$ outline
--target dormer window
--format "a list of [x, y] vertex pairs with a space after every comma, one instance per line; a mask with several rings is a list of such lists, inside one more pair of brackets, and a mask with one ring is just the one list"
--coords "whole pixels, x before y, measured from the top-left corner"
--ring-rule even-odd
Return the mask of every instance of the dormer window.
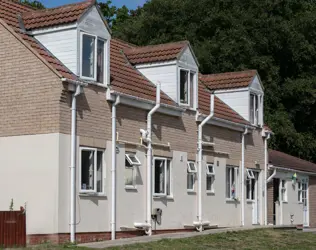
[[254, 93], [250, 93], [250, 103], [249, 107], [250, 107], [249, 113], [250, 123], [257, 126], [262, 124], [261, 118], [262, 116], [262, 96]]
[[196, 73], [192, 71], [184, 69], [180, 69], [179, 84], [179, 94], [180, 104], [182, 105], [193, 106], [193, 95], [195, 79]]
[[95, 81], [99, 83], [104, 83], [105, 75], [105, 40], [101, 39], [96, 36], [87, 34], [85, 33], [81, 33], [81, 77], [85, 79]]

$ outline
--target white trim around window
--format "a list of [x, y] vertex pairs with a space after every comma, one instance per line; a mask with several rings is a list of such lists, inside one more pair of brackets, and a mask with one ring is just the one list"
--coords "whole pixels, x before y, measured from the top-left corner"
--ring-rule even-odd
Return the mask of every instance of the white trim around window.
[[159, 157], [154, 157], [153, 160], [153, 175], [152, 173], [153, 179], [153, 196], [156, 197], [172, 197], [172, 170], [171, 163], [170, 159]]
[[285, 179], [281, 179], [280, 184], [280, 195], [281, 199], [279, 199], [283, 202], [287, 202], [287, 181]]
[[187, 169], [188, 173], [197, 173], [197, 170], [196, 163], [192, 161], [188, 161], [187, 164]]
[[[107, 40], [106, 40], [95, 35], [80, 31], [80, 44], [79, 48], [80, 48], [79, 54], [80, 54], [79, 70], [80, 74], [80, 78], [92, 81], [94, 81], [98, 82], [99, 79], [97, 79], [98, 75], [98, 49], [99, 41], [103, 41], [103, 55], [102, 62], [99, 63], [103, 66], [103, 75], [101, 84], [106, 84], [107, 80]], [[90, 77], [86, 74], [89, 72], [85, 73], [84, 74], [83, 65], [84, 67], [83, 56], [83, 50], [84, 46], [83, 44], [84, 40], [84, 36], [92, 38], [94, 40], [93, 45], [94, 47], [92, 52], [91, 50], [90, 60], [94, 59], [93, 60], [93, 69], [90, 68]], [[91, 61], [90, 63], [90, 67], [92, 66]]]
[[105, 171], [104, 170], [104, 151], [96, 148], [84, 147], [80, 147], [79, 152], [80, 150], [79, 165], [79, 192], [83, 194], [101, 194], [101, 195], [105, 194], [104, 189], [104, 179], [105, 181], [104, 175]]
[[207, 193], [215, 193], [214, 183], [215, 181], [215, 171], [214, 164], [207, 164], [206, 175], [206, 189]]
[[[196, 71], [188, 69], [182, 67], [178, 67], [178, 82], [177, 86], [178, 98], [178, 102], [180, 105], [195, 108], [195, 101], [196, 97], [194, 92], [196, 83], [196, 79], [197, 75]], [[186, 76], [187, 78], [183, 89], [184, 93], [182, 95], [181, 92], [181, 72], [186, 72]]]
[[125, 171], [124, 175], [125, 189], [137, 189], [136, 183], [137, 175], [137, 167], [141, 165], [140, 161], [139, 160], [136, 155], [132, 153], [127, 153], [129, 154], [125, 154]]
[[255, 179], [254, 172], [250, 169], [246, 169], [248, 179]]
[[239, 185], [238, 186], [239, 180], [239, 168], [234, 166], [231, 166], [227, 165], [226, 170], [226, 199], [230, 200], [234, 200], [238, 199]]

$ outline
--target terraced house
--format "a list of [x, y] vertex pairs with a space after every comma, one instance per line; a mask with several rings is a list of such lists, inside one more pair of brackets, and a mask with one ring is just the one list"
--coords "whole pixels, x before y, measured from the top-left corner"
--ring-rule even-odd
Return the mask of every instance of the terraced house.
[[204, 230], [209, 228], [226, 226], [263, 225], [268, 223], [268, 209], [266, 180], [269, 176], [267, 142], [272, 132], [264, 123], [264, 88], [256, 70], [210, 75], [199, 74], [199, 64], [189, 43], [185, 41], [142, 47], [112, 38], [110, 29], [93, 0], [46, 10], [34, 10], [13, 0], [0, 0], [0, 73], [2, 92], [0, 103], [1, 118], [0, 123], [0, 186], [2, 191], [0, 197], [0, 210], [7, 210], [13, 198], [15, 206], [26, 206], [28, 244], [34, 244], [48, 240], [55, 242], [74, 241], [82, 242], [182, 230]]

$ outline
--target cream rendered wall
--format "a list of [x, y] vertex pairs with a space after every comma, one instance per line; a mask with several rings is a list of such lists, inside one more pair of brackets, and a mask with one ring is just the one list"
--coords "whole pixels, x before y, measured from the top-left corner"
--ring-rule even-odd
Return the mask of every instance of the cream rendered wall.
[[[76, 170], [77, 179], [76, 183], [77, 189], [77, 198], [76, 209], [77, 223], [76, 232], [99, 232], [110, 231], [110, 204], [108, 195], [110, 191], [110, 179], [111, 155], [109, 151], [105, 149], [107, 145], [100, 146], [96, 146], [92, 144], [87, 144], [83, 137], [77, 137], [77, 172]], [[99, 195], [90, 195], [80, 194], [79, 190], [80, 162], [80, 155], [79, 146], [90, 147], [95, 147], [104, 150], [103, 168], [104, 186], [105, 194]], [[59, 173], [59, 185], [60, 189], [59, 194], [59, 233], [64, 233], [69, 232], [70, 210], [70, 168], [69, 170], [70, 162], [70, 147], [71, 139], [70, 135], [60, 134], [60, 144]]]
[[[286, 180], [287, 194], [287, 201], [285, 202], [280, 202], [279, 206], [278, 207], [279, 211], [279, 215], [276, 219], [277, 226], [281, 224], [281, 220], [280, 216], [282, 216], [282, 224], [285, 225], [291, 225], [291, 215], [294, 215], [293, 218], [294, 219], [293, 224], [303, 224], [303, 204], [298, 201], [298, 190], [297, 183], [294, 185], [292, 185], [292, 181], [291, 179], [294, 173], [295, 172], [290, 172], [280, 171], [278, 170], [276, 175], [275, 178], [279, 178], [281, 182], [282, 179]], [[297, 179], [308, 179], [308, 176], [304, 175], [297, 174]]]
[[58, 202], [59, 188], [58, 184], [59, 134], [43, 134], [41, 135], [35, 135], [8, 137], [0, 137], [0, 161], [1, 165], [0, 172], [1, 179], [0, 184], [0, 188], [2, 191], [0, 195], [0, 210], [9, 210], [10, 202], [12, 198], [14, 202], [14, 209], [19, 210], [26, 202], [27, 234], [49, 234], [58, 233], [58, 219], [59, 211]]

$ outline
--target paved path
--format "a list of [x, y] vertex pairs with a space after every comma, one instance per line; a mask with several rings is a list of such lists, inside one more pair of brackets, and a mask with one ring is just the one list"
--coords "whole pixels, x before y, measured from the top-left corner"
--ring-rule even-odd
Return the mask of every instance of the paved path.
[[174, 239], [194, 237], [196, 236], [203, 235], [215, 234], [219, 233], [237, 231], [249, 230], [267, 228], [271, 228], [274, 226], [250, 226], [248, 227], [238, 227], [226, 228], [214, 229], [206, 230], [200, 233], [198, 232], [186, 232], [176, 233], [162, 234], [150, 236], [143, 236], [131, 238], [120, 239], [113, 241], [108, 241], [98, 242], [79, 244], [79, 246], [84, 247], [99, 249], [111, 247], [127, 245], [139, 243], [143, 243], [155, 241], [158, 241], [162, 239]]

